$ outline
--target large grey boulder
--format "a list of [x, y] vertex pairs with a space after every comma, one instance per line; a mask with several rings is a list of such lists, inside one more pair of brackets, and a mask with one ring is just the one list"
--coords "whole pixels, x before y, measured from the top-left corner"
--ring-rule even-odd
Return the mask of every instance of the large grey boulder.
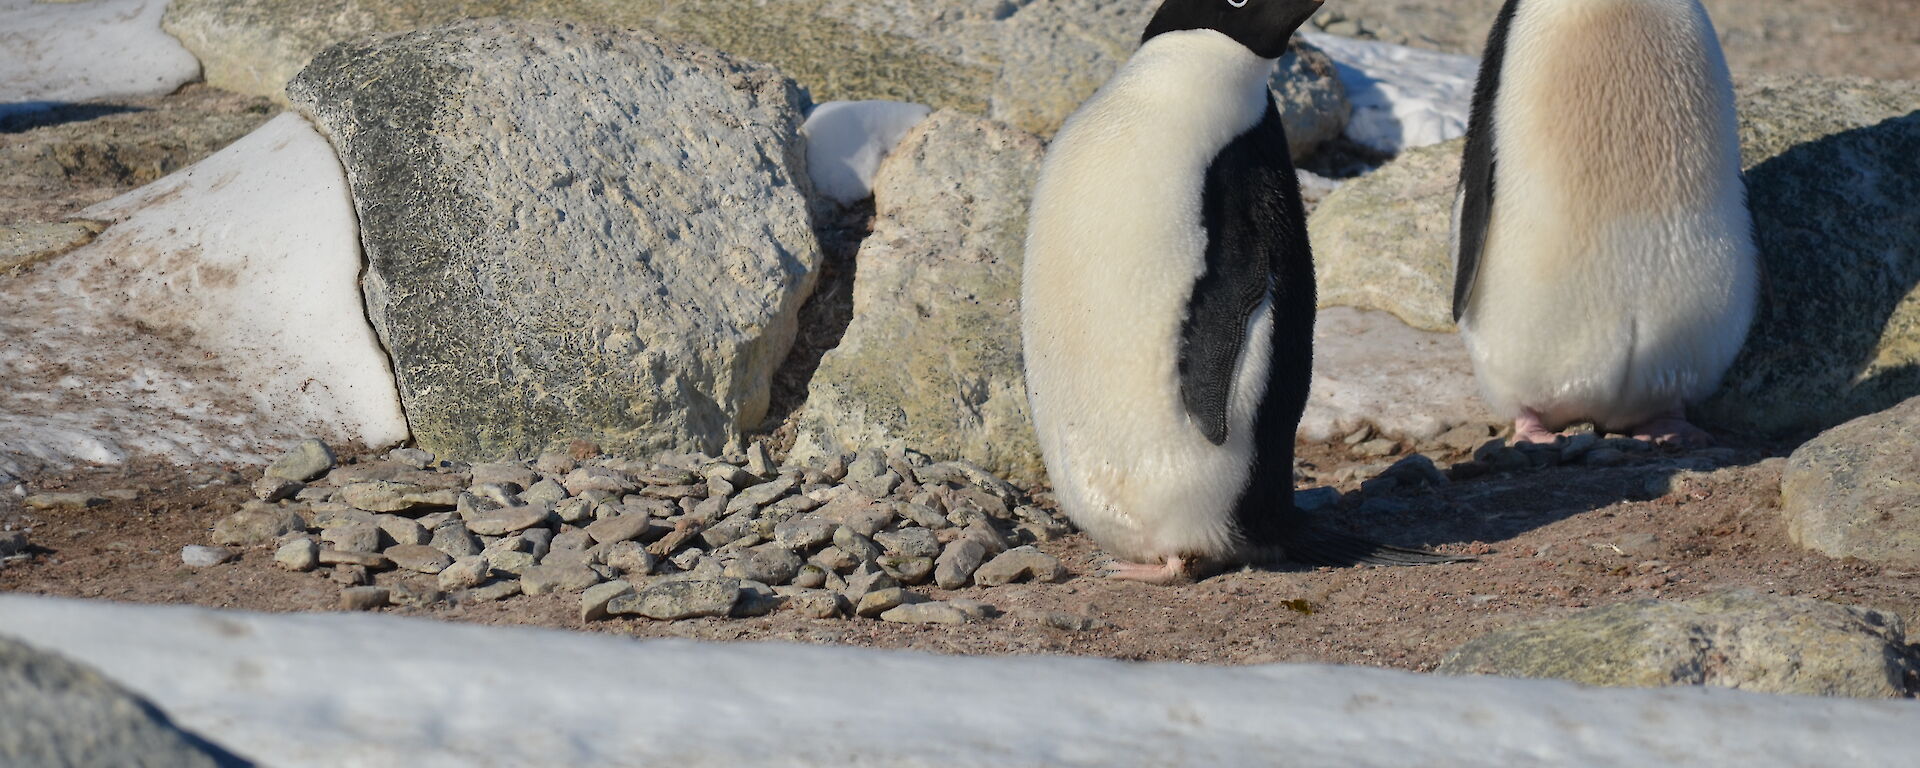
[[[777, 2], [686, 0], [664, 3], [619, 0], [461, 0], [457, 2], [388, 2], [377, 0], [175, 0], [165, 26], [203, 61], [208, 82], [225, 89], [280, 98], [282, 86], [325, 46], [373, 33], [392, 33], [485, 16], [568, 21], [643, 29], [773, 65], [805, 86], [816, 100], [896, 100], [990, 116], [1047, 136], [1130, 55], [1159, 0], [1058, 0], [1014, 3], [1001, 0], [781, 0]], [[1299, 54], [1284, 60], [1273, 82], [1296, 156], [1339, 134], [1351, 110], [1325, 56], [1305, 45]]]
[[1797, 543], [1836, 558], [1854, 557], [1871, 562], [1904, 568], [1920, 568], [1920, 400], [1919, 396], [1887, 411], [1862, 417], [1831, 429], [1796, 449], [1788, 461], [1781, 483], [1782, 505], [1789, 536]]
[[88, 667], [0, 636], [0, 764], [11, 766], [126, 766], [132, 768], [226, 768], [251, 764], [179, 727], [151, 703]]
[[719, 450], [766, 414], [770, 376], [794, 337], [797, 310], [811, 289], [819, 251], [810, 223], [803, 155], [797, 132], [806, 96], [772, 69], [648, 35], [537, 22], [481, 21], [337, 46], [322, 54], [289, 86], [289, 93], [333, 139], [348, 173], [368, 263], [364, 284], [368, 314], [389, 353], [418, 445], [446, 459], [527, 455], [566, 439], [586, 437], [615, 452]]
[[1728, 590], [1684, 601], [1636, 600], [1585, 611], [1565, 619], [1534, 624], [1479, 637], [1444, 657], [1438, 673], [1557, 678], [1598, 686], [1651, 687], [1674, 685], [1707, 685], [1766, 692], [1828, 696], [1895, 697], [1907, 695], [1910, 677], [1918, 668], [1906, 644], [1902, 622], [1897, 613], [1741, 590]]
[[[1719, 394], [1697, 411], [1706, 421], [1726, 428], [1775, 435], [1813, 430], [1884, 408], [1920, 392], [1920, 241], [1920, 176], [1909, 171], [1920, 147], [1920, 82], [1764, 77], [1742, 82], [1736, 90], [1749, 195], [1767, 280], [1760, 314], [1744, 351]], [[1460, 141], [1409, 151], [1374, 173], [1344, 185], [1320, 204], [1310, 220], [1322, 306], [1347, 305], [1390, 311], [1418, 329], [1451, 330], [1452, 269], [1447, 248], [1452, 191], [1458, 174]]]
[[874, 232], [858, 250], [852, 320], [839, 346], [825, 355], [810, 384], [807, 403], [799, 421], [794, 457], [805, 459], [876, 445], [911, 447], [943, 458], [967, 458], [1017, 482], [1036, 482], [1043, 472], [1028, 413], [1020, 346], [1019, 296], [1026, 209], [1043, 148], [1037, 138], [999, 123], [944, 110], [916, 126], [882, 166], [876, 179]]

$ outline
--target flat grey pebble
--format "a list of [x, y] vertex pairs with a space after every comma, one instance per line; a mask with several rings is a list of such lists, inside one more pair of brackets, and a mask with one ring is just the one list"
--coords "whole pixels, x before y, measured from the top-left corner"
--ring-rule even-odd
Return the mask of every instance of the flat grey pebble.
[[1000, 554], [982, 565], [974, 574], [974, 581], [983, 586], [997, 586], [1018, 581], [1057, 582], [1065, 578], [1066, 570], [1057, 559], [1030, 546], [1022, 546]]
[[887, 622], [911, 624], [932, 624], [955, 625], [966, 623], [969, 619], [968, 615], [960, 609], [943, 602], [927, 602], [925, 603], [903, 604], [880, 613], [878, 618]]
[[182, 548], [180, 553], [181, 561], [187, 566], [197, 568], [204, 568], [219, 565], [235, 559], [238, 555], [236, 551], [223, 547], [195, 545], [189, 545]]
[[358, 586], [342, 590], [339, 597], [339, 609], [347, 611], [366, 611], [389, 606], [390, 592], [386, 587], [368, 586]]

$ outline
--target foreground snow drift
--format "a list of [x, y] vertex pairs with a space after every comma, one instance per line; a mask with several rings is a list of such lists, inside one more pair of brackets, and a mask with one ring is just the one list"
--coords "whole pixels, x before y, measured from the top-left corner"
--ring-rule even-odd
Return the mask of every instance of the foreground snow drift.
[[58, 103], [105, 97], [165, 94], [200, 76], [199, 62], [183, 47], [160, 29], [167, 0], [93, 0], [81, 3], [26, 0], [0, 0], [0, 87], [0, 117], [40, 109]]
[[1325, 51], [1336, 63], [1337, 74], [1355, 110], [1345, 132], [1354, 142], [1394, 155], [1405, 149], [1433, 144], [1464, 135], [1471, 106], [1472, 92], [1479, 62], [1475, 57], [1440, 53], [1390, 44], [1308, 32], [1300, 37]]
[[163, 707], [177, 722], [249, 757], [275, 766], [747, 766], [994, 766], [1025, 765], [1564, 766], [1607, 765], [1868, 766], [1907, 764], [1920, 744], [1920, 704], [1758, 695], [1718, 689], [1601, 690], [1555, 682], [1437, 677], [1369, 669], [1295, 665], [1222, 668], [1070, 658], [970, 658], [831, 647], [643, 641], [548, 630], [477, 627], [371, 615], [267, 615], [0, 595], [0, 631], [97, 667]]

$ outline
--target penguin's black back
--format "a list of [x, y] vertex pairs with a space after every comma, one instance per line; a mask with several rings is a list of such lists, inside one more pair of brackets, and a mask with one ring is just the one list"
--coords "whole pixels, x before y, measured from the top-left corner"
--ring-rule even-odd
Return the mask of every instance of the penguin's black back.
[[1455, 280], [1452, 315], [1457, 324], [1462, 318], [1467, 307], [1490, 221], [1493, 202], [1496, 163], [1495, 106], [1510, 26], [1520, 0], [1506, 0], [1497, 16], [1486, 43], [1474, 93], [1459, 181], [1460, 209], [1455, 226]]

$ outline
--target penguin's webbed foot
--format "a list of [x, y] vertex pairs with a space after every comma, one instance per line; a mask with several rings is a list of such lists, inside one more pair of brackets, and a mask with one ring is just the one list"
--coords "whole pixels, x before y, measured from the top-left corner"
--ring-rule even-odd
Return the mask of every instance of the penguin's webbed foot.
[[1659, 415], [1630, 429], [1630, 434], [1636, 439], [1646, 441], [1657, 445], [1684, 448], [1699, 448], [1713, 445], [1716, 441], [1710, 434], [1687, 421], [1683, 409], [1675, 409]]
[[1190, 571], [1191, 561], [1180, 557], [1168, 557], [1163, 564], [1145, 564], [1115, 559], [1106, 564], [1104, 576], [1120, 580], [1139, 581], [1164, 586], [1190, 582], [1194, 580], [1194, 574]]
[[1520, 414], [1516, 417], [1511, 442], [1515, 444], [1527, 443], [1534, 444], [1552, 444], [1561, 439], [1562, 435], [1547, 428], [1538, 413], [1529, 408], [1522, 408]]

